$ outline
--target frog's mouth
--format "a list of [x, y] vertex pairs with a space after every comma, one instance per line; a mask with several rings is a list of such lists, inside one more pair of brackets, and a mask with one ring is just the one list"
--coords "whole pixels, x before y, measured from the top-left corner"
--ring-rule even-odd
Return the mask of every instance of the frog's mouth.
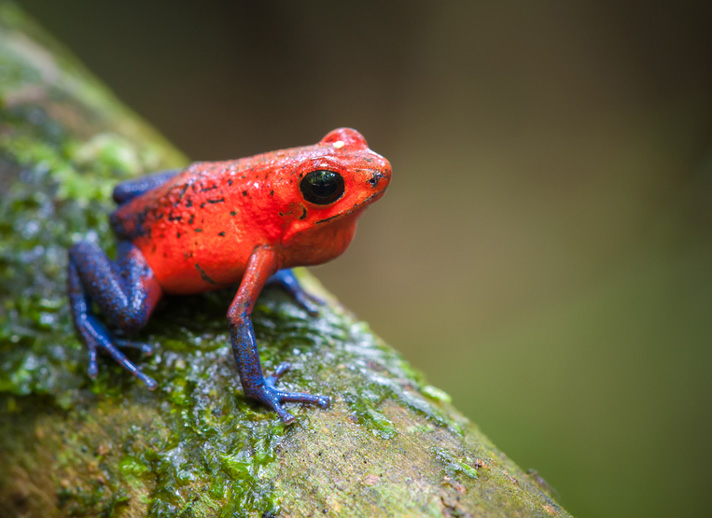
[[368, 205], [382, 197], [385, 192], [385, 189], [378, 192], [372, 194], [365, 199], [361, 202], [348, 210], [329, 217], [321, 220], [316, 221], [315, 224], [317, 225], [334, 221], [362, 211]]

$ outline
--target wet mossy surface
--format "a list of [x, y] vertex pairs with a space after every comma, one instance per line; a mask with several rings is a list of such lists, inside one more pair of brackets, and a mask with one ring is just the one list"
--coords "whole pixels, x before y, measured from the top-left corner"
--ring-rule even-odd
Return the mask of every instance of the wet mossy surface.
[[160, 386], [153, 392], [103, 356], [97, 380], [86, 377], [87, 353], [74, 334], [65, 293], [67, 248], [80, 239], [96, 242], [111, 254], [116, 243], [109, 229], [110, 193], [117, 180], [186, 163], [185, 159], [118, 104], [10, 3], [0, 1], [0, 186], [5, 194], [0, 201], [0, 506], [14, 516], [565, 516], [566, 512], [450, 406], [447, 395], [431, 386], [395, 352], [341, 306], [306, 272], [299, 273], [306, 288], [328, 300], [317, 317], [311, 317], [277, 289], [267, 289], [256, 305], [254, 323], [264, 369], [270, 373], [283, 360], [294, 365], [282, 382], [287, 388], [332, 396], [332, 406], [326, 410], [292, 404], [297, 423], [287, 428], [272, 412], [243, 398], [230, 350], [225, 314], [234, 290], [164, 299], [140, 338], [157, 347], [153, 356], [130, 355]]

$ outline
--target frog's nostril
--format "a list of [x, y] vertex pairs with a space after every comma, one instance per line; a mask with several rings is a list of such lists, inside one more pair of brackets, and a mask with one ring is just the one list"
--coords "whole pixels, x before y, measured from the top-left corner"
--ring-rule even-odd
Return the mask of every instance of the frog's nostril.
[[376, 187], [381, 179], [382, 179], [383, 175], [382, 173], [377, 171], [373, 173], [371, 178], [369, 179], [369, 183], [370, 183], [372, 187]]

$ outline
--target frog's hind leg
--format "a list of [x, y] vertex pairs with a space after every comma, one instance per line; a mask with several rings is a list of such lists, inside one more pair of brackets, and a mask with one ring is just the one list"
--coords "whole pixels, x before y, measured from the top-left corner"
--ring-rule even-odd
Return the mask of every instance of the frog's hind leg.
[[132, 346], [140, 348], [144, 352], [150, 352], [150, 346], [114, 338], [106, 327], [91, 310], [91, 301], [95, 301], [110, 324], [127, 333], [135, 332], [145, 325], [162, 294], [160, 287], [141, 252], [129, 242], [119, 242], [116, 262], [111, 261], [99, 247], [89, 242], [79, 242], [69, 250], [68, 291], [73, 318], [76, 329], [89, 350], [89, 375], [95, 378], [98, 372], [97, 351], [101, 349], [108, 353], [114, 360], [145, 383], [151, 390], [158, 386], [153, 379], [146, 375], [128, 359], [118, 347]]
[[181, 172], [180, 170], [167, 170], [158, 172], [145, 176], [125, 181], [117, 185], [113, 191], [113, 199], [118, 204], [122, 204], [163, 184]]

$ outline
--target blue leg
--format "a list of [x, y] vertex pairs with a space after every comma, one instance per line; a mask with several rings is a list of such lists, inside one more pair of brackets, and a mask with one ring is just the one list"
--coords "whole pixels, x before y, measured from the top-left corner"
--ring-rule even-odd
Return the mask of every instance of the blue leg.
[[248, 262], [246, 271], [237, 293], [228, 313], [233, 351], [245, 395], [272, 408], [286, 424], [291, 424], [296, 419], [282, 408], [282, 402], [297, 402], [317, 405], [325, 409], [329, 404], [329, 397], [279, 390], [276, 385], [280, 377], [290, 369], [291, 365], [287, 363], [280, 364], [273, 375], [265, 378], [263, 374], [255, 339], [255, 335], [251, 319], [251, 314], [256, 300], [267, 281], [268, 276], [275, 270], [276, 260], [274, 252], [267, 248], [257, 248]]
[[296, 277], [292, 269], [283, 269], [271, 276], [267, 281], [267, 285], [275, 285], [279, 286], [292, 296], [296, 303], [309, 313], [312, 317], [318, 315], [320, 305], [324, 304], [324, 301], [304, 290]]
[[118, 204], [122, 204], [163, 184], [181, 172], [181, 170], [166, 170], [123, 182], [114, 187], [113, 196], [114, 201]]
[[97, 351], [101, 349], [108, 353], [115, 361], [142, 381], [152, 390], [157, 386], [156, 382], [142, 372], [121, 352], [117, 346], [137, 347], [144, 352], [152, 352], [149, 345], [114, 338], [106, 327], [91, 311], [91, 301], [96, 302], [109, 323], [126, 333], [133, 333], [144, 326], [162, 294], [161, 290], [142, 254], [129, 242], [119, 242], [116, 262], [112, 262], [98, 246], [87, 242], [81, 242], [74, 245], [69, 251], [68, 291], [74, 324], [82, 340], [89, 349], [89, 375], [95, 378], [98, 372]]

